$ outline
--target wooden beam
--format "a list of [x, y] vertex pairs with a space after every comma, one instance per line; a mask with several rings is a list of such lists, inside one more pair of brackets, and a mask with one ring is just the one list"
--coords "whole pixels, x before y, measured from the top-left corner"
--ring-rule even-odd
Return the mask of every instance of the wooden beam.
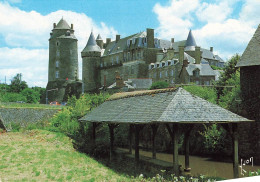
[[179, 170], [178, 153], [178, 149], [179, 133], [179, 129], [180, 129], [178, 124], [172, 124], [172, 126], [171, 128], [169, 124], [166, 124], [166, 127], [168, 131], [171, 136], [173, 145], [173, 168], [175, 175], [179, 176]]
[[152, 124], [150, 125], [152, 129], [152, 158], [155, 159], [156, 159], [156, 154], [155, 139], [156, 135], [159, 125], [157, 124]]
[[129, 137], [128, 135], [129, 139], [129, 153], [132, 154], [132, 145], [133, 141], [132, 138], [132, 134], [134, 130], [134, 126], [135, 125], [131, 124], [129, 126]]
[[184, 139], [185, 151], [185, 169], [183, 170], [188, 171], [190, 171], [191, 170], [189, 166], [189, 148], [190, 134], [192, 130], [194, 125], [187, 125], [189, 126], [184, 126], [187, 128], [184, 135]]
[[143, 125], [141, 125], [135, 124], [135, 162], [137, 166], [139, 163], [139, 134], [141, 130], [143, 127]]
[[116, 124], [108, 124], [109, 128], [110, 138], [110, 162], [113, 158], [114, 150], [114, 129], [116, 126]]
[[233, 138], [232, 136], [233, 142], [233, 174], [234, 178], [239, 178], [239, 174], [238, 159], [238, 138], [237, 123], [233, 123], [232, 126], [232, 134]]

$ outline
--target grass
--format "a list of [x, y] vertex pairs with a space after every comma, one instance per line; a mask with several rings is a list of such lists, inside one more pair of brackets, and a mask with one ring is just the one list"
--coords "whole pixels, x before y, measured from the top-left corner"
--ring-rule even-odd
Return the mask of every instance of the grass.
[[31, 131], [0, 134], [0, 156], [1, 160], [0, 167], [0, 181], [74, 181], [130, 181], [130, 178], [117, 173], [86, 155], [74, 150], [71, 139], [60, 133], [55, 133], [42, 130], [33, 130]]
[[60, 109], [64, 106], [60, 105], [53, 105], [41, 104], [37, 104], [23, 103], [7, 102], [0, 102], [0, 108], [39, 108], [54, 109]]

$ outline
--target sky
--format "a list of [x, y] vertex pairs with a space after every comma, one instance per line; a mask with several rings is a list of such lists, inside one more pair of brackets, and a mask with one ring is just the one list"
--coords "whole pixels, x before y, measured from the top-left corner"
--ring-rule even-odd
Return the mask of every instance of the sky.
[[242, 54], [260, 22], [260, 0], [159, 0], [95, 0], [64, 0], [60, 1], [52, 0], [0, 0], [0, 83], [4, 83], [6, 77], [6, 81], [9, 85], [11, 79], [18, 73], [22, 73], [22, 79], [26, 81], [30, 87], [37, 86], [46, 87], [48, 79], [48, 65], [49, 53], [48, 40], [54, 23], [58, 23], [62, 17], [70, 24], [74, 24], [75, 34], [78, 40], [80, 78], [81, 80], [81, 69], [82, 61], [80, 53], [86, 45], [91, 29], [96, 37], [99, 33], [103, 39], [110, 38], [115, 39], [115, 35], [119, 34], [123, 37], [143, 31], [147, 28], [153, 28], [155, 31], [155, 37], [162, 39], [170, 40], [174, 38], [176, 42], [187, 38], [189, 30], [191, 29], [195, 38], [197, 45], [205, 48], [214, 47], [214, 53], [218, 55], [225, 61], [237, 53]]

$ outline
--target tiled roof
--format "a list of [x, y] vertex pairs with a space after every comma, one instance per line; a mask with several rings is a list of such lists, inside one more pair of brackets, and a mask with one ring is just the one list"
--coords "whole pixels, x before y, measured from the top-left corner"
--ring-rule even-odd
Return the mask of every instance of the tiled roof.
[[195, 63], [195, 59], [185, 52], [184, 53], [184, 60], [188, 60], [189, 63]]
[[228, 122], [240, 122], [251, 121], [229, 111], [198, 97], [193, 95], [181, 88], [176, 89], [169, 89], [151, 90], [120, 93], [114, 95], [109, 99], [84, 117], [79, 120], [81, 121], [100, 122], [123, 123], [205, 123]]
[[254, 34], [252, 38], [248, 44], [244, 52], [241, 57], [236, 66], [239, 67], [249, 66], [260, 65], [260, 23]]
[[212, 69], [210, 65], [206, 64], [189, 64], [186, 68], [187, 71], [190, 76], [194, 75], [193, 74], [193, 72], [195, 69], [199, 69], [200, 71], [200, 76], [215, 76], [214, 70]]
[[70, 29], [70, 27], [66, 21], [62, 18], [58, 23], [57, 26], [53, 29]]
[[83, 50], [82, 52], [87, 52], [92, 51], [101, 52], [101, 50], [99, 46], [98, 46], [94, 37], [93, 32], [91, 32], [91, 33], [86, 46]]

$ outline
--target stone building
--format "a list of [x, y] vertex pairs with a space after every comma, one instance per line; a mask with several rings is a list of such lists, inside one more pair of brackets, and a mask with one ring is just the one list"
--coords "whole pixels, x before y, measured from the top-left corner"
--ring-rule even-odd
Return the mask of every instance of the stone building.
[[78, 56], [77, 39], [74, 34], [73, 23], [70, 27], [67, 22], [62, 18], [57, 25], [54, 22], [52, 32], [50, 33], [49, 46], [49, 63], [48, 76], [47, 93], [46, 102], [51, 101], [58, 101], [60, 102], [67, 99], [64, 96], [72, 94], [76, 95], [80, 92], [81, 86], [81, 82], [79, 81], [78, 68]]
[[177, 84], [184, 83], [182, 84], [194, 83], [198, 85], [210, 85], [213, 81], [218, 79], [219, 73], [220, 71], [212, 69], [210, 65], [212, 65], [220, 67], [224, 67], [224, 63], [222, 59], [218, 55], [214, 55], [212, 46], [209, 50], [197, 46], [195, 39], [190, 30], [187, 39], [188, 40], [176, 42], [172, 39], [171, 47], [167, 50], [163, 50], [157, 54], [157, 58], [156, 62], [149, 65], [149, 77], [153, 79], [153, 81], [164, 81], [168, 82], [172, 87], [176, 82]]
[[[96, 92], [103, 88], [108, 88], [116, 82], [116, 71], [122, 80], [122, 86], [129, 83], [130, 79], [152, 79], [152, 82], [163, 80], [173, 84], [176, 83], [186, 83], [195, 82], [199, 84], [210, 84], [211, 80], [215, 79], [214, 73], [209, 65], [215, 65], [223, 67], [223, 60], [218, 56], [213, 54], [213, 48], [208, 49], [204, 49], [197, 46], [191, 31], [189, 33], [187, 40], [176, 42], [171, 37], [171, 41], [161, 39], [154, 37], [154, 30], [149, 28], [146, 31], [134, 34], [121, 39], [120, 35], [116, 35], [116, 40], [112, 41], [108, 38], [104, 41], [99, 34], [96, 39], [92, 31], [90, 35], [87, 44], [81, 53], [82, 61], [82, 85], [78, 78], [78, 58], [77, 39], [74, 34], [73, 25], [69, 26], [65, 20], [61, 19], [59, 23], [54, 25], [49, 42], [49, 76], [47, 90], [58, 88], [58, 91], [49, 91], [50, 101], [53, 100], [61, 101], [66, 99], [66, 95], [77, 94], [81, 93], [81, 88], [86, 92]], [[199, 73], [199, 79], [195, 76]], [[138, 83], [145, 82], [139, 80]]]
[[245, 50], [236, 66], [240, 68], [240, 83], [242, 95], [242, 104], [245, 112], [245, 116], [251, 119], [255, 120], [255, 123], [244, 125], [240, 128], [241, 152], [241, 156], [244, 157], [252, 156], [256, 162], [260, 163], [260, 25], [259, 25], [252, 38], [248, 44]]

